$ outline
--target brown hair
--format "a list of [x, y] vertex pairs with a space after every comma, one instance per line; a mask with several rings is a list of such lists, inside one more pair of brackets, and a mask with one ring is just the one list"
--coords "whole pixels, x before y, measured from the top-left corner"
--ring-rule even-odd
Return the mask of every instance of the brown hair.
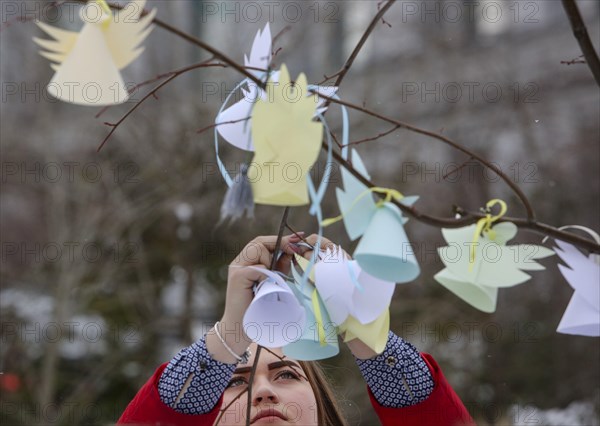
[[321, 366], [316, 362], [299, 361], [313, 390], [317, 404], [318, 422], [319, 426], [346, 426], [347, 424], [336, 398], [332, 387], [327, 378]]

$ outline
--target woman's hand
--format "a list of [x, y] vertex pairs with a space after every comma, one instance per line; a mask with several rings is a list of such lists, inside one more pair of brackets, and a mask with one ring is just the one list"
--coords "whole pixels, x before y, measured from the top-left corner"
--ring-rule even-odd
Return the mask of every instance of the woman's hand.
[[[336, 249], [337, 246], [331, 241], [325, 237], [321, 236], [320, 247], [321, 250], [324, 250], [328, 248], [332, 249]], [[313, 247], [317, 244], [318, 234], [313, 234], [302, 241], [307, 243]], [[301, 253], [303, 257], [310, 260], [311, 257], [314, 250], [303, 247], [301, 247], [302, 251]], [[351, 257], [346, 251], [342, 249], [344, 254], [347, 259], [351, 259]]]
[[[259, 236], [249, 242], [229, 265], [225, 309], [220, 324], [219, 330], [226, 343], [236, 354], [241, 355], [252, 342], [244, 333], [242, 324], [244, 315], [254, 296], [253, 291], [253, 286], [266, 278], [266, 275], [249, 266], [254, 266], [261, 269], [270, 269], [276, 249], [277, 236]], [[285, 273], [289, 273], [292, 256], [296, 253], [302, 254], [303, 250], [294, 244], [300, 242], [304, 232], [282, 237], [281, 246], [282, 254], [277, 261], [275, 269]], [[235, 358], [228, 352], [212, 330], [207, 335], [206, 341], [207, 347], [214, 359], [223, 362], [232, 363], [236, 362]]]
[[[266, 275], [248, 266], [254, 266], [258, 268], [268, 270], [271, 266], [272, 260], [275, 253], [277, 236], [259, 236], [247, 244], [229, 266], [225, 311], [222, 319], [232, 322], [241, 322], [245, 313], [253, 298], [253, 286], [266, 278]], [[293, 234], [282, 238], [281, 245], [282, 254], [276, 264], [275, 270], [289, 273], [291, 259], [295, 252], [300, 254], [303, 250], [294, 245], [302, 239], [298, 236]], [[301, 237], [304, 233], [298, 233]]]

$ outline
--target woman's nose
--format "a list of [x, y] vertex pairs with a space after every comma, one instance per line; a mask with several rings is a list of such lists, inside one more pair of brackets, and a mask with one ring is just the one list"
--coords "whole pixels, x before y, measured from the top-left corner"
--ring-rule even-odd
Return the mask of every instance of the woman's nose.
[[277, 404], [279, 400], [278, 396], [274, 388], [270, 382], [264, 378], [254, 381], [252, 392], [253, 395], [252, 399], [255, 406], [261, 403], [268, 403]]

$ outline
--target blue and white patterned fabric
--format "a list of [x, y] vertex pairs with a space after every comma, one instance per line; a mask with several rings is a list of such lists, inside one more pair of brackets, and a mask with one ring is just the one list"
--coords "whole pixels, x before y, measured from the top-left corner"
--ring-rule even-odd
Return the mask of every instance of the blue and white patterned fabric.
[[[219, 362], [212, 359], [206, 349], [205, 336], [192, 345], [181, 350], [169, 363], [159, 380], [158, 389], [161, 400], [167, 405], [184, 414], [203, 414], [212, 410], [229, 383], [236, 366]], [[434, 382], [427, 366], [414, 346], [390, 332], [387, 344], [381, 355], [368, 360], [355, 359], [362, 374], [378, 402], [383, 406], [400, 408], [416, 404], [426, 399], [431, 393], [434, 387]], [[175, 402], [186, 381], [192, 373], [193, 378], [185, 393], [175, 406]]]
[[[159, 381], [158, 389], [161, 400], [167, 405], [181, 413], [188, 414], [201, 414], [209, 412], [213, 409], [227, 386], [237, 365], [223, 363], [213, 360], [206, 348], [205, 336], [190, 346], [181, 350], [169, 363], [163, 372]], [[182, 397], [175, 406], [176, 400], [188, 378], [193, 373], [192, 381]]]
[[365, 360], [355, 359], [360, 370], [376, 400], [383, 406], [397, 408], [414, 405], [427, 399], [434, 389], [435, 383], [427, 365], [416, 348], [390, 331], [385, 349], [381, 354], [374, 358]]

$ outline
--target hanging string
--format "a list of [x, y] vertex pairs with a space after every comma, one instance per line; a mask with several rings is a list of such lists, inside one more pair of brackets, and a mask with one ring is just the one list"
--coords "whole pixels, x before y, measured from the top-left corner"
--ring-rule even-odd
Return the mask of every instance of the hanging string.
[[346, 211], [339, 215], [335, 217], [326, 219], [321, 222], [321, 226], [326, 227], [343, 219], [357, 204], [363, 197], [369, 194], [374, 192], [378, 193], [385, 194], [384, 198], [379, 200], [375, 205], [378, 208], [389, 202], [393, 199], [399, 201], [404, 198], [404, 195], [400, 192], [394, 189], [379, 187], [373, 187], [364, 191], [358, 195], [351, 205]]
[[[469, 258], [469, 272], [471, 272], [473, 268], [475, 260], [475, 248], [482, 233], [488, 238], [493, 241], [496, 239], [496, 232], [492, 229], [491, 225], [507, 213], [507, 205], [502, 199], [491, 199], [486, 205], [485, 211], [486, 215], [477, 222], [472, 242], [471, 242]], [[490, 211], [493, 206], [500, 205], [500, 211], [497, 215], [493, 216]]]

